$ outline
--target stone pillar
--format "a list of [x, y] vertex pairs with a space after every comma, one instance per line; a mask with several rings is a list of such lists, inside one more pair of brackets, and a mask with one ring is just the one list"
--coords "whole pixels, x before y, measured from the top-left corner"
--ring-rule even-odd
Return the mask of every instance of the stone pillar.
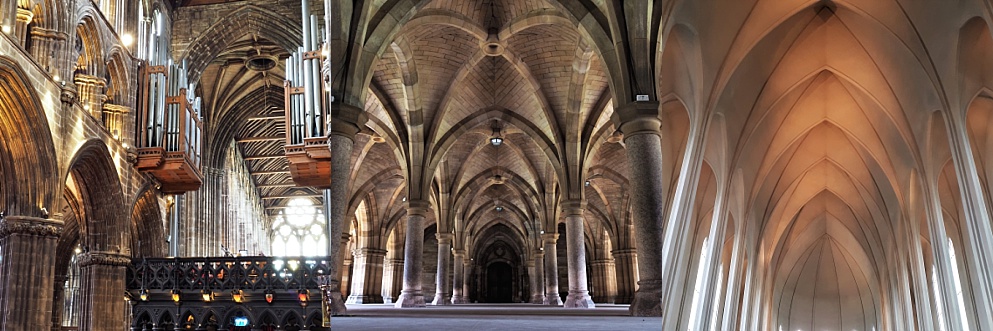
[[351, 278], [351, 291], [346, 303], [353, 304], [383, 303], [382, 290], [382, 283], [384, 268], [384, 259], [387, 252], [385, 250], [374, 248], [362, 248], [354, 250], [354, 272]]
[[544, 285], [545, 280], [544, 273], [545, 268], [544, 265], [544, 254], [542, 250], [539, 250], [532, 255], [534, 256], [533, 263], [534, 269], [532, 289], [532, 293], [531, 304], [543, 304], [545, 300]]
[[471, 295], [472, 278], [475, 274], [474, 267], [475, 269], [475, 264], [472, 258], [467, 260], [463, 260], [463, 285], [462, 289], [464, 298], [466, 303], [472, 303], [474, 295]]
[[614, 113], [615, 123], [620, 123], [620, 130], [624, 135], [624, 139], [630, 176], [629, 180], [630, 184], [631, 205], [638, 251], [639, 286], [630, 309], [633, 316], [662, 316], [660, 301], [663, 283], [662, 276], [662, 245], [664, 216], [664, 207], [667, 202], [665, 190], [662, 180], [663, 169], [662, 164], [660, 129], [661, 123], [657, 116], [658, 102], [639, 102], [626, 105]]
[[65, 305], [61, 304], [65, 299], [65, 283], [68, 279], [67, 275], [54, 275], [53, 291], [51, 325], [51, 331], [61, 331], [62, 318], [65, 310]]
[[29, 31], [29, 38], [32, 38], [31, 48], [28, 50], [37, 64], [45, 71], [52, 75], [54, 80], [59, 81], [66, 77], [66, 70], [59, 71], [53, 70], [56, 65], [63, 63], [64, 55], [62, 49], [66, 42], [67, 37], [64, 33], [54, 30], [49, 30], [36, 26]]
[[453, 265], [454, 269], [453, 280], [453, 295], [451, 300], [452, 304], [465, 304], [469, 302], [463, 292], [464, 282], [464, 270], [465, 272], [464, 259], [465, 251], [457, 249], [458, 250], [454, 250], [454, 261]]
[[52, 316], [52, 290], [55, 280], [55, 261], [57, 241], [63, 230], [62, 220], [15, 216], [7, 216], [0, 219], [0, 274], [0, 324], [3, 330], [45, 330], [51, 328]]
[[592, 279], [594, 286], [593, 298], [595, 303], [614, 303], [617, 291], [615, 272], [615, 265], [613, 260], [609, 259], [599, 259], [592, 262], [592, 269], [593, 275]]
[[398, 259], [387, 259], [385, 262], [383, 284], [383, 290], [382, 292], [384, 303], [395, 303], [399, 296], [399, 293], [402, 288], [403, 270], [404, 260], [400, 258]]
[[405, 248], [403, 289], [399, 298], [395, 304], [396, 308], [422, 307], [426, 306], [422, 289], [422, 282], [421, 278], [423, 263], [423, 238], [425, 217], [429, 210], [429, 203], [425, 201], [408, 201], [406, 206], [407, 210], [407, 216]]
[[633, 301], [638, 277], [637, 254], [635, 249], [631, 248], [625, 249], [616, 249], [611, 252], [613, 256], [616, 286], [616, 294], [614, 299], [614, 303], [621, 304], [629, 304]]
[[[351, 156], [354, 144], [354, 138], [366, 121], [365, 113], [361, 107], [338, 103], [329, 105], [328, 134], [328, 146], [331, 152], [331, 185], [324, 193], [326, 208], [325, 214], [327, 218], [328, 244], [327, 249], [329, 256], [341, 255], [341, 242], [335, 239], [343, 232], [348, 206], [348, 190], [351, 173]], [[347, 310], [340, 292], [333, 291], [327, 299], [330, 312], [335, 315], [342, 314]], [[341, 274], [340, 269], [341, 265], [334, 263], [330, 267], [329, 273], [332, 277], [329, 285], [333, 288], [340, 285], [341, 279], [334, 279]]]
[[349, 245], [351, 235], [347, 233], [342, 233], [340, 242], [341, 252], [338, 257], [339, 261], [336, 263], [341, 266], [339, 278], [340, 280], [340, 293], [344, 296], [348, 294], [351, 285], [353, 260], [353, 255]]
[[437, 233], [436, 236], [438, 240], [438, 260], [436, 280], [436, 293], [431, 305], [448, 305], [452, 304], [452, 288], [449, 281], [449, 267], [452, 248], [452, 242], [454, 239], [454, 234], [448, 233]]
[[566, 227], [567, 254], [569, 289], [569, 292], [564, 308], [594, 308], [595, 304], [589, 294], [588, 285], [588, 279], [586, 269], [586, 257], [584, 225], [584, 217], [585, 203], [578, 201], [567, 201], [562, 204], [562, 212], [565, 217]]
[[100, 118], [102, 110], [106, 97], [103, 93], [106, 86], [106, 80], [102, 78], [81, 74], [77, 74], [74, 78], [78, 93], [78, 98], [85, 111], [96, 118]]
[[546, 294], [543, 303], [545, 305], [558, 305], [563, 304], [559, 295], [558, 274], [558, 268], [556, 252], [556, 242], [558, 238], [558, 233], [547, 233], [541, 235], [544, 245], [543, 250], [547, 253], [544, 259], [545, 290]]
[[126, 142], [125, 137], [129, 137], [132, 133], [131, 130], [127, 130], [124, 125], [125, 119], [131, 111], [129, 107], [107, 103], [103, 105], [101, 116], [101, 119], [105, 127], [112, 135], [116, 139], [123, 142]]
[[125, 268], [131, 262], [129, 257], [108, 252], [88, 252], [80, 255], [78, 261], [81, 273], [81, 297], [83, 301], [81, 310], [80, 331], [123, 330], [125, 327], [124, 315], [126, 302], [123, 297], [123, 292], [125, 288]]
[[21, 46], [25, 45], [27, 38], [29, 26], [31, 22], [33, 17], [33, 13], [29, 10], [22, 8], [17, 8], [15, 34], [14, 38]]

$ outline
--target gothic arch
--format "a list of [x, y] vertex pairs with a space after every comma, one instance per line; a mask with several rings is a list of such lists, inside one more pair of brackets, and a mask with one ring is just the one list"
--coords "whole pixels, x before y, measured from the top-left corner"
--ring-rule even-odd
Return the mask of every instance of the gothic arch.
[[69, 164], [70, 171], [68, 175], [76, 185], [86, 218], [85, 222], [83, 240], [85, 246], [94, 251], [110, 251], [115, 250], [122, 254], [129, 250], [131, 237], [130, 228], [125, 215], [123, 192], [116, 167], [106, 145], [101, 140], [89, 140], [82, 144]]
[[38, 98], [33, 92], [29, 78], [12, 59], [0, 55], [0, 122], [6, 123], [0, 134], [0, 177], [4, 184], [0, 186], [0, 207], [8, 215], [47, 217], [43, 208], [55, 213], [57, 206], [58, 182], [50, 179], [57, 177], [57, 158], [54, 148], [54, 144], [48, 124], [49, 122]]

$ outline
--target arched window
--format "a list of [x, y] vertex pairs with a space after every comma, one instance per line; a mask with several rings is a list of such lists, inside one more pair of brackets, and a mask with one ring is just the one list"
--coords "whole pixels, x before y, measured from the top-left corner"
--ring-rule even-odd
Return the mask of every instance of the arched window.
[[708, 259], [710, 252], [709, 238], [706, 238], [703, 243], [695, 282], [693, 298], [691, 303], [689, 324], [687, 330], [697, 330], [696, 324], [699, 322], [696, 318], [700, 304], [702, 299], [701, 292], [703, 289], [703, 278], [705, 274], [705, 264]]
[[63, 300], [63, 308], [62, 327], [79, 327], [81, 302], [80, 291], [80, 281], [81, 277], [78, 262], [78, 257], [82, 250], [77, 247], [74, 251], [70, 261], [69, 268], [63, 290], [64, 291]]
[[279, 212], [273, 223], [272, 232], [272, 255], [277, 256], [327, 256], [327, 240], [325, 226], [325, 218], [321, 207], [306, 199], [294, 199], [287, 204], [286, 208]]
[[968, 318], [966, 312], [966, 307], [964, 303], [963, 290], [959, 273], [956, 252], [954, 246], [950, 238], [948, 241], [948, 247], [951, 264], [952, 274], [954, 282], [955, 297], [959, 306], [960, 317], [963, 322], [962, 326], [964, 331], [969, 331]]

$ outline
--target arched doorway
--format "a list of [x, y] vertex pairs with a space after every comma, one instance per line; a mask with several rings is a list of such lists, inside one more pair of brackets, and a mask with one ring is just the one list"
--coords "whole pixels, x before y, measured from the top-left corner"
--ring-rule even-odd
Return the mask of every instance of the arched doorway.
[[511, 266], [504, 262], [494, 262], [487, 267], [487, 289], [486, 302], [491, 303], [513, 303], [513, 270]]

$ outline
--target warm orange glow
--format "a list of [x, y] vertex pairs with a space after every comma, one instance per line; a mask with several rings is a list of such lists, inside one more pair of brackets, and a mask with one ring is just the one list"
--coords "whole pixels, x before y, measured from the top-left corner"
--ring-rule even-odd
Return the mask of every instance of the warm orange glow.
[[204, 290], [201, 292], [202, 296], [202, 300], [205, 302], [210, 302], [212, 301], [214, 296], [211, 290]]
[[265, 298], [266, 302], [271, 304], [272, 303], [274, 298], [274, 294], [272, 292], [268, 292], [265, 294]]
[[173, 301], [178, 303], [180, 300], [180, 292], [177, 290], [172, 290], [171, 295], [171, 297]]
[[233, 290], [232, 293], [232, 298], [235, 303], [243, 303], [244, 301], [244, 296], [241, 290]]
[[309, 291], [307, 290], [300, 290], [298, 293], [298, 298], [301, 303], [302, 304], [306, 304], [309, 300]]

